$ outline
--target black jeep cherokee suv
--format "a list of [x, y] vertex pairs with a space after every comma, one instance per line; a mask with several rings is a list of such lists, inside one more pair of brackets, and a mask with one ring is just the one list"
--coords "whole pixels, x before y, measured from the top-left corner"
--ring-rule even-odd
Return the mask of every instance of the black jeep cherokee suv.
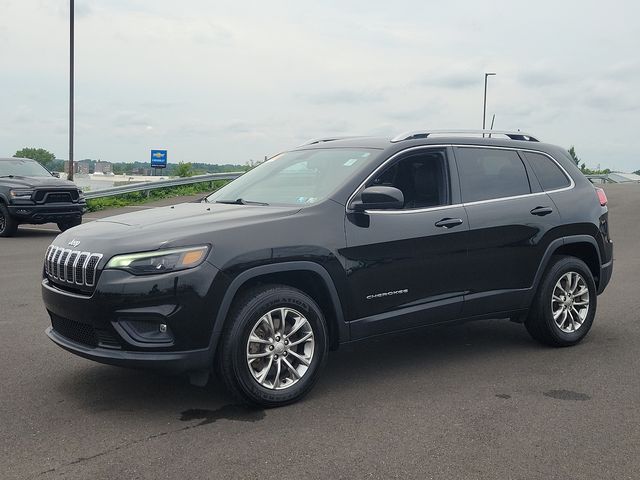
[[54, 177], [54, 175], [34, 160], [22, 158], [0, 158], [0, 237], [6, 237], [13, 236], [16, 232], [19, 224], [40, 224], [52, 222], [56, 223], [59, 229], [63, 231], [82, 223], [82, 215], [86, 204], [81, 192], [74, 183]]
[[271, 159], [197, 203], [177, 205], [95, 221], [58, 236], [46, 252], [41, 291], [53, 325], [46, 332], [55, 343], [73, 353], [102, 363], [191, 373], [193, 382], [204, 382], [214, 367], [230, 390], [246, 402], [273, 407], [295, 401], [312, 388], [329, 351], [340, 344], [390, 332], [460, 320], [506, 318], [523, 323], [535, 339], [555, 347], [577, 344], [590, 330], [596, 311], [597, 295], [604, 290], [612, 275], [612, 243], [609, 237], [606, 197], [583, 176], [565, 151], [521, 133], [504, 133], [505, 139], [439, 133], [415, 132], [393, 138], [319, 139]]

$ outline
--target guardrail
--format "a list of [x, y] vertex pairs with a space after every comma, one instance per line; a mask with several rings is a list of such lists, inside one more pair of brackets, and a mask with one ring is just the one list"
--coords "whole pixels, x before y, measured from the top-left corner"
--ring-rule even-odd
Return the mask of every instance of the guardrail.
[[617, 183], [613, 181], [605, 174], [585, 174], [586, 178], [593, 183], [595, 183], [594, 180], [600, 180], [599, 184], [600, 183]]
[[234, 180], [246, 172], [230, 172], [228, 173], [221, 173], [200, 175], [189, 177], [184, 177], [166, 180], [162, 180], [151, 182], [133, 183], [100, 190], [86, 192], [83, 196], [87, 199], [94, 199], [108, 197], [137, 192], [146, 192], [157, 189], [174, 187], [199, 183], [211, 182], [221, 180]]

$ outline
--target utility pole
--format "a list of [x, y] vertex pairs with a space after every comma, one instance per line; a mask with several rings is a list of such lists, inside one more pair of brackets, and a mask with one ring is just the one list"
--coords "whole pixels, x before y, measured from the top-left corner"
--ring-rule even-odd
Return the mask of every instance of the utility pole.
[[70, 69], [69, 76], [69, 162], [68, 160], [69, 168], [68, 180], [73, 181], [74, 175], [74, 0], [70, 0], [70, 61], [69, 65]]
[[[497, 74], [495, 73], [485, 73], [484, 76], [484, 94], [483, 109], [483, 113], [482, 130], [485, 130], [486, 122], [486, 116], [487, 94], [487, 80], [489, 76], [494, 76]], [[483, 132], [483, 137], [485, 136]]]

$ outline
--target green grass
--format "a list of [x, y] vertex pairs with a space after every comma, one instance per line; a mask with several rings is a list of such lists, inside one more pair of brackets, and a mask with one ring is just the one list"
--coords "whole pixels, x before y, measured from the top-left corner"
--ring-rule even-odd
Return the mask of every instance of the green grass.
[[109, 197], [87, 200], [87, 211], [92, 212], [112, 208], [117, 208], [132, 205], [142, 204], [166, 198], [204, 194], [212, 192], [220, 188], [229, 181], [220, 180], [218, 181], [211, 181], [176, 187], [172, 187], [156, 189], [145, 192], [138, 192]]

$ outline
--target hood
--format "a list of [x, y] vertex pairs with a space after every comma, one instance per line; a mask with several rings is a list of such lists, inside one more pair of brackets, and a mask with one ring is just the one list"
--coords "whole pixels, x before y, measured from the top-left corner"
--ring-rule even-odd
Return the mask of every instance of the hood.
[[10, 188], [41, 188], [45, 187], [58, 188], [72, 188], [76, 189], [78, 188], [73, 182], [53, 177], [36, 177], [15, 176], [11, 177], [6, 177], [0, 178], [2, 183]]
[[172, 206], [142, 210], [137, 212], [114, 216], [87, 223], [71, 229], [59, 235], [53, 243], [58, 246], [70, 248], [69, 243], [81, 242], [74, 248], [95, 253], [103, 253], [107, 257], [115, 254], [154, 250], [158, 248], [202, 244], [215, 244], [216, 233], [254, 223], [274, 221], [294, 214], [299, 211], [300, 207], [286, 207], [193, 203], [186, 203]]

